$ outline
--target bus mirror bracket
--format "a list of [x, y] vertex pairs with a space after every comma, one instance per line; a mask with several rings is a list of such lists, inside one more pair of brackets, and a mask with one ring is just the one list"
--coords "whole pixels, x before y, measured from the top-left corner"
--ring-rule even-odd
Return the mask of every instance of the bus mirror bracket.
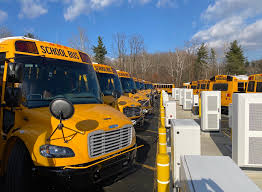
[[9, 63], [8, 64], [7, 77], [7, 81], [13, 83], [22, 83], [23, 77], [23, 64], [21, 63], [11, 62]]
[[134, 89], [130, 92], [133, 94], [137, 93], [136, 89]]
[[63, 129], [67, 129], [72, 131], [76, 133], [73, 135], [76, 135], [78, 133], [83, 135], [83, 133], [67, 127], [66, 128], [62, 122], [64, 120], [70, 119], [73, 116], [74, 112], [74, 107], [72, 103], [68, 100], [63, 98], [57, 98], [50, 102], [49, 109], [53, 117], [59, 120], [59, 123], [55, 129], [47, 139], [47, 141], [51, 141], [51, 138], [57, 130], [61, 130], [64, 142], [64, 143], [68, 143], [70, 139], [68, 140], [66, 140]]
[[21, 88], [9, 87], [7, 87], [5, 93], [5, 102], [7, 107], [19, 107], [22, 102], [22, 92]]

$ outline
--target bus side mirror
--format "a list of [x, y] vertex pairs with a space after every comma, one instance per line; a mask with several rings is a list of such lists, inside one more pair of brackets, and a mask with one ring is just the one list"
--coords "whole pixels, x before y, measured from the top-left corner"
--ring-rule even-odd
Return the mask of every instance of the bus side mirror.
[[19, 88], [7, 87], [5, 91], [5, 98], [6, 106], [11, 107], [19, 107], [22, 102], [22, 92], [21, 88]]
[[8, 63], [7, 77], [7, 81], [13, 83], [22, 83], [23, 77], [23, 64], [21, 63]]
[[120, 98], [121, 97], [121, 93], [119, 91], [115, 90], [112, 92], [112, 96], [116, 99]]
[[137, 91], [138, 90], [134, 89], [130, 92], [133, 94], [137, 93]]

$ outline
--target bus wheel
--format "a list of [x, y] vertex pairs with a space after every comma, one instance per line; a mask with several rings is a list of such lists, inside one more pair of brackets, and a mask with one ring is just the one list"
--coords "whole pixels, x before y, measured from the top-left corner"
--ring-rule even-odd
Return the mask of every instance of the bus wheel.
[[5, 191], [8, 192], [19, 192], [30, 191], [30, 186], [32, 178], [32, 161], [28, 151], [26, 147], [22, 141], [18, 140], [18, 141], [14, 146], [10, 154], [8, 161], [5, 177]]

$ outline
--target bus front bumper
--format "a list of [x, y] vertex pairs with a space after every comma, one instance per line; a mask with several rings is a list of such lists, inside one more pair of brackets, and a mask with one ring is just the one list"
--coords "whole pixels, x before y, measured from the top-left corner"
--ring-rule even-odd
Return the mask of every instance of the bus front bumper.
[[142, 123], [143, 125], [144, 119], [144, 115], [140, 116], [141, 117], [131, 119], [132, 122], [134, 126], [139, 124]]
[[[74, 176], [88, 176], [91, 181], [94, 182], [99, 182], [105, 180], [105, 179], [118, 174], [119, 173], [124, 171], [132, 166], [135, 160], [136, 156], [136, 145], [134, 145], [134, 146], [126, 150], [127, 151], [131, 149], [135, 149], [128, 152], [115, 157], [111, 159], [106, 160], [98, 164], [96, 164], [88, 168], [80, 168], [82, 167], [86, 167], [95, 163], [99, 161], [101, 161], [101, 159], [84, 164], [77, 165], [71, 166], [75, 168], [74, 169], [68, 168], [64, 169], [64, 167], [36, 167], [34, 171], [34, 175], [37, 176], [63, 177]], [[122, 153], [126, 151], [123, 151], [119, 153]]]

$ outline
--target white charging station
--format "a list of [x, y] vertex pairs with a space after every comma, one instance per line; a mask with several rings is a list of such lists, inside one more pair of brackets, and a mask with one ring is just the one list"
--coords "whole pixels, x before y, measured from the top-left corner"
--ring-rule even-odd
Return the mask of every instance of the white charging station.
[[167, 127], [171, 127], [171, 123], [170, 125], [171, 119], [176, 119], [176, 101], [169, 101], [166, 103], [165, 114], [165, 126]]

